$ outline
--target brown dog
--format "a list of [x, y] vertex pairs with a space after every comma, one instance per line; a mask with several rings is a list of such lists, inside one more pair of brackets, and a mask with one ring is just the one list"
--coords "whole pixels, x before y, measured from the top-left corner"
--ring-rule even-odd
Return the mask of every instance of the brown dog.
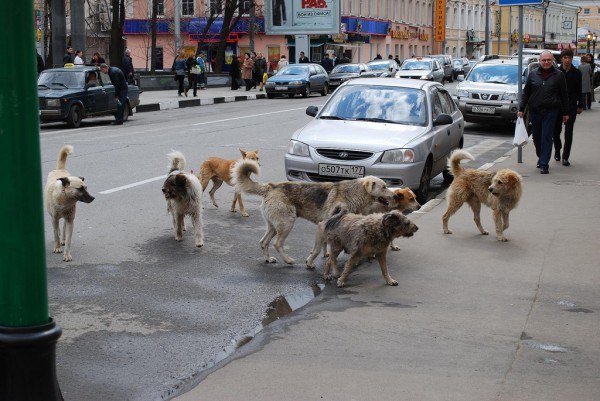
[[182, 241], [183, 237], [184, 225], [184, 216], [190, 215], [195, 232], [195, 244], [198, 248], [203, 246], [202, 207], [202, 194], [200, 182], [194, 174], [184, 172], [186, 161], [182, 153], [177, 151], [173, 151], [167, 155], [171, 158], [171, 163], [168, 176], [163, 185], [162, 191], [167, 202], [167, 210], [172, 216], [172, 220], [175, 233], [175, 241]]
[[[398, 210], [387, 213], [374, 213], [367, 216], [347, 213], [343, 210], [327, 221], [325, 225], [325, 231], [327, 239], [331, 246], [331, 250], [325, 268], [323, 278], [328, 282], [332, 277], [329, 272], [333, 267], [333, 277], [339, 277], [337, 287], [343, 287], [352, 268], [366, 258], [375, 255], [379, 263], [382, 273], [387, 285], [395, 286], [399, 283], [389, 275], [387, 263], [387, 249], [394, 238], [401, 237], [411, 237], [419, 228]], [[340, 277], [337, 263], [337, 258], [343, 249], [349, 256]]]
[[[83, 177], [71, 176], [65, 168], [67, 158], [73, 151], [73, 145], [63, 145], [60, 150], [55, 170], [53, 170], [49, 173], [45, 189], [45, 200], [46, 208], [52, 219], [54, 239], [54, 244], [53, 253], [59, 253], [63, 252], [61, 245], [65, 245], [63, 259], [66, 263], [73, 260], [70, 251], [77, 202], [91, 203], [95, 198], [89, 194]], [[60, 236], [59, 219], [64, 219], [62, 238]]]
[[[228, 160], [216, 157], [211, 157], [204, 162], [200, 168], [200, 172], [198, 177], [202, 186], [202, 192], [206, 189], [210, 180], [212, 180], [213, 185], [209, 193], [211, 199], [214, 206], [218, 208], [214, 195], [224, 181], [229, 185], [233, 186], [232, 182], [231, 169], [238, 160]], [[242, 216], [247, 217], [249, 216], [244, 207], [240, 192], [236, 191], [234, 195], [233, 202], [231, 206], [231, 212], [236, 212], [236, 202], [239, 202], [239, 206]], [[259, 162], [258, 150], [247, 152], [239, 148], [243, 160], [253, 160]]]
[[459, 162], [464, 159], [474, 160], [473, 156], [464, 150], [456, 150], [451, 155], [448, 163], [454, 178], [448, 190], [447, 199], [447, 209], [442, 218], [443, 230], [446, 235], [452, 233], [448, 228], [448, 220], [466, 201], [472, 209], [474, 214], [474, 220], [481, 234], [485, 235], [489, 234], [481, 225], [480, 217], [481, 203], [492, 208], [497, 238], [500, 241], [508, 241], [503, 233], [509, 226], [509, 212], [517, 206], [522, 193], [522, 183], [521, 176], [513, 170], [503, 169], [496, 172], [468, 169], [464, 169]]

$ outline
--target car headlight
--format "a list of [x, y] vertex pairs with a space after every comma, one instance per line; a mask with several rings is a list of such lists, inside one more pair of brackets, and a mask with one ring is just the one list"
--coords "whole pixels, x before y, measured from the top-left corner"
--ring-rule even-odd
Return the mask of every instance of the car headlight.
[[431, 76], [429, 75], [424, 75], [419, 78], [422, 79], [426, 80], [431, 79]]
[[502, 100], [513, 101], [517, 100], [517, 93], [513, 92], [505, 92], [502, 97]]
[[60, 99], [48, 99], [46, 102], [47, 106], [50, 107], [60, 107]]
[[411, 149], [394, 149], [390, 150], [384, 152], [381, 159], [382, 163], [414, 163], [414, 151]]
[[304, 82], [302, 81], [293, 81], [289, 82], [289, 85], [292, 86], [300, 86], [304, 84]]
[[290, 140], [287, 151], [288, 154], [292, 154], [292, 155], [308, 157], [310, 155], [309, 152], [309, 147], [307, 144], [294, 140]]
[[456, 92], [456, 96], [459, 97], [469, 97], [469, 93], [468, 90], [462, 89], [457, 89]]

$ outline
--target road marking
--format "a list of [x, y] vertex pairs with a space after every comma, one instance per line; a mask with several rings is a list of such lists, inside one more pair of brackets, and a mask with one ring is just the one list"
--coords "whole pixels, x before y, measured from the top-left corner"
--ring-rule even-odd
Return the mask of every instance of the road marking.
[[111, 189], [101, 191], [98, 193], [104, 195], [109, 194], [123, 190], [128, 189], [148, 183], [156, 181], [163, 179], [166, 179], [166, 175], [162, 175], [160, 176], [140, 181], [122, 186]]
[[258, 117], [275, 114], [288, 112], [290, 111], [305, 110], [305, 108], [294, 108], [292, 109], [288, 109], [284, 110], [265, 113], [258, 114], [254, 114], [249, 116], [243, 116], [225, 119], [205, 122], [192, 124], [192, 125], [196, 126], [200, 125], [204, 125], [213, 123], [217, 123], [237, 120], [247, 118]]

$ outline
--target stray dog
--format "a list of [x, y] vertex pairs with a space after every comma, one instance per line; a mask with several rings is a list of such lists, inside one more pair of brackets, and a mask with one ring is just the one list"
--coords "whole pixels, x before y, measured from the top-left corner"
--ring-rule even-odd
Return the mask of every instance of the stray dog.
[[[56, 168], [49, 173], [45, 189], [45, 198], [46, 208], [52, 219], [54, 238], [54, 244], [53, 253], [59, 253], [63, 252], [61, 245], [65, 245], [63, 259], [66, 263], [73, 260], [70, 251], [77, 202], [91, 203], [95, 198], [89, 194], [83, 177], [71, 176], [65, 168], [67, 158], [73, 151], [73, 145], [63, 145], [59, 152]], [[62, 240], [60, 234], [59, 221], [62, 217], [64, 220]]]
[[[201, 183], [203, 193], [211, 179], [214, 184], [209, 192], [213, 204], [216, 208], [218, 206], [214, 197], [215, 192], [219, 189], [223, 182], [226, 182], [228, 185], [233, 186], [232, 182], [231, 169], [238, 160], [227, 160], [216, 157], [211, 157], [204, 162], [200, 168], [200, 173], [198, 177]], [[236, 191], [233, 200], [231, 207], [231, 212], [236, 212], [236, 202], [239, 202], [239, 206], [242, 216], [247, 217], [249, 216], [244, 207], [240, 192]], [[258, 162], [259, 161], [258, 150], [247, 152], [241, 149], [239, 149], [242, 155], [242, 159], [249, 159]]]
[[[329, 182], [317, 183], [308, 182], [256, 183], [249, 178], [251, 173], [259, 174], [260, 168], [258, 164], [251, 160], [241, 160], [234, 165], [233, 174], [236, 190], [262, 196], [263, 200], [261, 207], [263, 217], [267, 225], [267, 231], [260, 241], [265, 260], [269, 263], [276, 263], [276, 258], [269, 256], [268, 248], [272, 239], [276, 236], [274, 247], [287, 264], [292, 264], [296, 261], [284, 252], [284, 243], [292, 229], [297, 216], [317, 224], [331, 217], [336, 208], [344, 209], [350, 212], [361, 213], [365, 211], [377, 202], [388, 205], [394, 196], [393, 192], [389, 190], [383, 180], [372, 176], [333, 183]], [[309, 268], [315, 268], [314, 264], [310, 264], [319, 253], [324, 240], [317, 235], [315, 245], [307, 263]]]
[[473, 156], [464, 150], [456, 150], [451, 155], [448, 163], [454, 178], [448, 190], [447, 201], [447, 209], [442, 218], [443, 230], [446, 235], [452, 233], [448, 228], [448, 220], [466, 201], [472, 209], [474, 214], [474, 220], [481, 234], [485, 235], [489, 234], [481, 225], [480, 216], [481, 204], [484, 204], [492, 209], [497, 238], [500, 241], [508, 241], [503, 232], [509, 227], [509, 212], [517, 206], [522, 193], [522, 183], [521, 176], [513, 170], [505, 169], [494, 172], [470, 169], [464, 169], [459, 162], [464, 159], [474, 160]]
[[[387, 263], [387, 249], [394, 238], [401, 237], [411, 237], [419, 228], [399, 211], [394, 211], [383, 214], [379, 213], [364, 215], [351, 214], [341, 211], [328, 220], [325, 225], [326, 238], [332, 247], [325, 268], [323, 278], [327, 281], [331, 280], [330, 269], [333, 268], [333, 277], [338, 277], [337, 286], [342, 288], [352, 268], [366, 258], [375, 255], [379, 263], [382, 273], [387, 285], [395, 286], [399, 283], [389, 275]], [[337, 263], [337, 258], [342, 250], [350, 255], [340, 277]]]
[[186, 161], [184, 156], [181, 152], [173, 151], [167, 155], [171, 160], [168, 176], [163, 185], [162, 191], [167, 202], [167, 210], [172, 216], [172, 220], [175, 233], [175, 241], [182, 241], [183, 237], [184, 223], [184, 218], [187, 214], [191, 217], [192, 223], [195, 230], [195, 244], [198, 248], [203, 246], [202, 208], [202, 194], [200, 182], [194, 174], [184, 172]]

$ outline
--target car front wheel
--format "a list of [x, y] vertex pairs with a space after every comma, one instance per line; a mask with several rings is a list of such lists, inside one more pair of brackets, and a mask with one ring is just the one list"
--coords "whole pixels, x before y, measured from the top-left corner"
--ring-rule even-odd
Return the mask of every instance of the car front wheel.
[[326, 96], [327, 95], [329, 90], [328, 85], [329, 84], [325, 83], [323, 89], [323, 91], [321, 93], [322, 96]]
[[302, 94], [302, 97], [306, 98], [309, 97], [310, 93], [310, 85], [307, 84]]
[[426, 204], [429, 193], [429, 186], [431, 178], [432, 167], [432, 163], [431, 159], [428, 159], [425, 165], [420, 179], [420, 183], [419, 187], [416, 192], [417, 201], [421, 204]]
[[72, 128], [78, 128], [80, 125], [82, 118], [82, 113], [81, 108], [77, 105], [73, 105], [70, 110], [66, 121], [68, 126]]

